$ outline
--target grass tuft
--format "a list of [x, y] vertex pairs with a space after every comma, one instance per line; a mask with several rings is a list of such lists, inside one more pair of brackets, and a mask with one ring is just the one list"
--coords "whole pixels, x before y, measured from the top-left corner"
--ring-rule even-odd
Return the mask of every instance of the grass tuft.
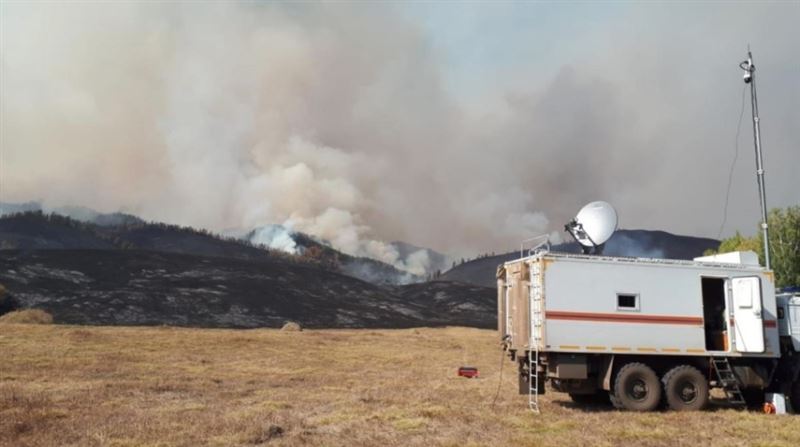
[[41, 309], [24, 309], [10, 312], [1, 316], [0, 317], [0, 324], [53, 324], [53, 316]]
[[289, 321], [291, 322], [287, 322], [282, 326], [281, 331], [288, 332], [296, 332], [303, 331], [299, 323], [293, 322]]

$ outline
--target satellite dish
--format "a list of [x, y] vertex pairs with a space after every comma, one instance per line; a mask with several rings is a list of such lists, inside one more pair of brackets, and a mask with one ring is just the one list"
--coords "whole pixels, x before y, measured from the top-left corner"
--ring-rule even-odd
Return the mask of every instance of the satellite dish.
[[587, 254], [592, 253], [601, 255], [605, 242], [609, 240], [617, 228], [618, 220], [617, 214], [613, 207], [608, 203], [603, 201], [595, 201], [584, 206], [578, 213], [576, 217], [565, 226], [565, 230], [569, 232], [583, 248], [583, 252]]

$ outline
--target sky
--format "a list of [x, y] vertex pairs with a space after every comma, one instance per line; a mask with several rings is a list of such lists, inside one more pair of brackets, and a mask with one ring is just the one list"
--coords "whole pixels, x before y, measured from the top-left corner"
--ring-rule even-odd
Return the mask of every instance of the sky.
[[[563, 226], [586, 202], [605, 199], [616, 207], [622, 228], [658, 229], [680, 234], [713, 237], [755, 233], [759, 215], [748, 95], [737, 141], [736, 135], [745, 86], [739, 66], [750, 44], [755, 58], [769, 207], [800, 205], [797, 171], [800, 160], [800, 2], [378, 2], [237, 3], [192, 2], [56, 3], [4, 2], [0, 8], [0, 202], [43, 201], [47, 206], [82, 205], [105, 211], [126, 211], [149, 219], [225, 231], [277, 224], [316, 235], [348, 253], [392, 261], [398, 255], [384, 242], [398, 239], [458, 256], [514, 249], [524, 239], [541, 234], [564, 237]], [[720, 233], [729, 173], [735, 157], [726, 223]]]

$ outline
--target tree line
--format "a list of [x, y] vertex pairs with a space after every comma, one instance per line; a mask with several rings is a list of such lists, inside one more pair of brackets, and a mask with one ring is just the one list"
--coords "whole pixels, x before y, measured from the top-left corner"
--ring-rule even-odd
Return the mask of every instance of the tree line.
[[[780, 208], [773, 208], [768, 215], [769, 241], [771, 267], [775, 275], [777, 288], [783, 287], [800, 286], [800, 206], [791, 206], [784, 209]], [[757, 253], [761, 264], [765, 264], [763, 241], [759, 230], [752, 236], [744, 236], [738, 230], [734, 236], [722, 240], [717, 250], [707, 250], [707, 255], [737, 251], [753, 251]]]

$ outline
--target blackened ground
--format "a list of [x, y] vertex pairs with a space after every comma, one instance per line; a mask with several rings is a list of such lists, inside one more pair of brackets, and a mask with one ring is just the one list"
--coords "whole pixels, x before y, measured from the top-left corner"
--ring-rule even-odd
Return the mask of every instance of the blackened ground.
[[310, 328], [390, 328], [451, 325], [490, 327], [495, 325], [494, 290], [457, 283], [428, 283], [409, 286], [382, 287], [312, 265], [305, 265], [278, 259], [242, 259], [135, 250], [62, 250], [0, 250], [0, 282], [13, 294], [23, 307], [36, 307], [50, 312], [57, 323], [112, 325], [171, 325], [205, 327], [278, 327], [290, 319]]
[[482, 328], [496, 328], [496, 315], [497, 309], [495, 289], [451, 281], [434, 281], [403, 286], [394, 288], [395, 293], [409, 302], [414, 302], [424, 306], [428, 312], [433, 312], [428, 318], [429, 325], [452, 325], [457, 321], [459, 325]]

